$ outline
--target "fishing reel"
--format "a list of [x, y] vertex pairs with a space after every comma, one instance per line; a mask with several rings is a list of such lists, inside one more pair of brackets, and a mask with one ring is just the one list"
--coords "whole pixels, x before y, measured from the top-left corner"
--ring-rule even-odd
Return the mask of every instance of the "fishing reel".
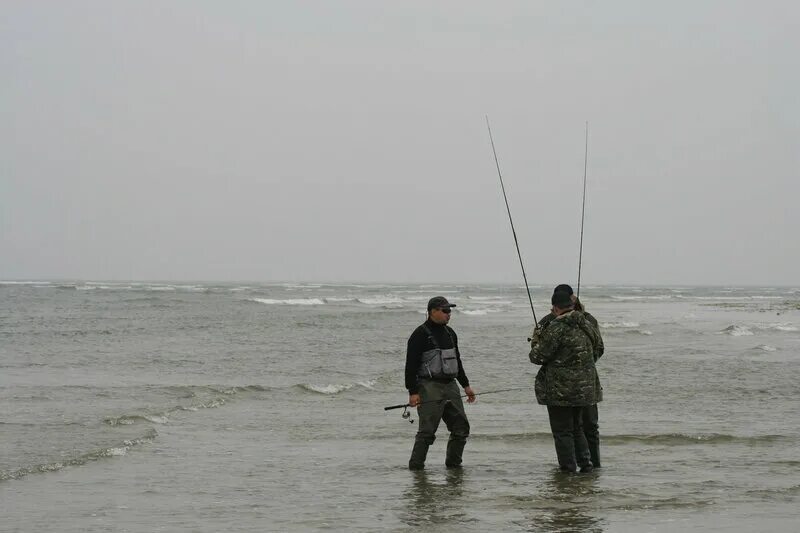
[[408, 409], [408, 406], [404, 406], [402, 415], [402, 418], [408, 420], [411, 424], [415, 423], [413, 419], [411, 419], [411, 413]]

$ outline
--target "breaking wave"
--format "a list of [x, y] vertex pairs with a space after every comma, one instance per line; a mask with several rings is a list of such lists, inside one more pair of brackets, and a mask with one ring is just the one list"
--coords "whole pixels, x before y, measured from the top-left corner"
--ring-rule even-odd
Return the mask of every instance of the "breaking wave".
[[601, 328], [606, 329], [631, 328], [638, 328], [641, 324], [634, 322], [622, 321], [624, 322], [603, 322], [599, 324]]
[[503, 311], [500, 309], [487, 308], [483, 309], [466, 310], [468, 309], [461, 310], [457, 310], [458, 313], [466, 315], [479, 316], [483, 316], [492, 313], [499, 313]]
[[[269, 389], [259, 385], [246, 385], [220, 388], [205, 386], [175, 387], [176, 392], [185, 394], [187, 398], [193, 398], [193, 402], [186, 405], [179, 405], [157, 412], [146, 412], [126, 414], [120, 416], [104, 418], [104, 422], [111, 426], [127, 426], [145, 422], [155, 424], [168, 424], [171, 417], [178, 413], [188, 411], [194, 412], [204, 409], [212, 409], [225, 405], [231, 397], [240, 393], [269, 391]], [[197, 392], [202, 393], [203, 398], [198, 398]]]
[[337, 384], [327, 384], [323, 385], [307, 383], [299, 384], [298, 387], [302, 390], [318, 394], [329, 395], [333, 395], [350, 390], [357, 386], [368, 389], [373, 389], [377, 383], [377, 380], [366, 380], [353, 383]]
[[401, 298], [390, 296], [380, 296], [378, 297], [367, 297], [357, 298], [356, 301], [363, 304], [370, 305], [394, 305], [403, 304], [403, 299]]
[[759, 345], [754, 348], [755, 349], [767, 352], [773, 352], [777, 351], [777, 348], [769, 345], [761, 344], [763, 345]]
[[126, 455], [129, 449], [136, 446], [154, 441], [158, 434], [155, 429], [151, 428], [143, 436], [133, 439], [128, 439], [109, 447], [98, 448], [69, 459], [27, 466], [9, 471], [0, 471], [0, 481], [21, 478], [29, 474], [42, 473], [57, 471], [69, 466], [79, 466], [106, 458]]
[[632, 434], [610, 435], [602, 437], [605, 442], [618, 444], [637, 443], [648, 443], [672, 446], [702, 444], [722, 444], [726, 443], [755, 445], [763, 443], [772, 443], [789, 438], [782, 435], [738, 436], [726, 434], [696, 434], [670, 433], [666, 434], [636, 435]]
[[268, 305], [324, 305], [325, 303], [322, 299], [316, 298], [283, 299], [250, 298], [250, 301]]
[[753, 327], [759, 330], [770, 330], [775, 331], [794, 332], [798, 332], [798, 327], [793, 325], [789, 323], [758, 323], [753, 325]]
[[[644, 434], [640, 435], [632, 434], [602, 435], [603, 441], [608, 444], [626, 444], [637, 443], [674, 446], [702, 444], [721, 444], [725, 443], [755, 445], [762, 443], [767, 444], [790, 438], [780, 435], [767, 435], [747, 437], [724, 434], [694, 434], [671, 433], [667, 434]], [[520, 432], [518, 433], [483, 434], [474, 434], [470, 436], [471, 439], [497, 441], [534, 441], [552, 442], [552, 432]]]
[[745, 326], [731, 325], [719, 332], [721, 334], [727, 334], [733, 336], [751, 336], [755, 334], [749, 329]]

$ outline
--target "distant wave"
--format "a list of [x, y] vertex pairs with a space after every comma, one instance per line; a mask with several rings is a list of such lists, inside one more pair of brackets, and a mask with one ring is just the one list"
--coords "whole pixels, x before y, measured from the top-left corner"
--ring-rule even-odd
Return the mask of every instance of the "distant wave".
[[627, 334], [637, 334], [646, 336], [650, 336], [653, 335], [652, 331], [644, 329], [632, 329], [623, 331]]
[[455, 309], [460, 313], [466, 315], [479, 316], [483, 316], [492, 313], [499, 313], [503, 311], [500, 309], [488, 308], [483, 309], [476, 309], [472, 310], [466, 309], [461, 310]]
[[757, 323], [752, 325], [753, 327], [760, 330], [770, 330], [790, 332], [797, 332], [799, 328], [789, 323]]
[[322, 394], [331, 395], [348, 390], [352, 389], [354, 386], [354, 384], [335, 384], [319, 385], [309, 384], [301, 384], [300, 387], [308, 391]]
[[727, 334], [733, 336], [750, 336], [755, 335], [750, 329], [745, 326], [736, 325], [732, 325], [727, 327], [718, 333]]
[[270, 305], [324, 305], [325, 303], [322, 299], [316, 298], [283, 299], [250, 298], [250, 301]]
[[113, 446], [95, 449], [72, 458], [58, 461], [28, 466], [9, 471], [0, 471], [0, 481], [14, 479], [18, 479], [30, 474], [51, 472], [60, 470], [68, 466], [77, 466], [107, 458], [126, 455], [127, 451], [132, 447], [154, 441], [158, 434], [155, 429], [151, 428], [143, 436], [133, 439], [127, 439]]
[[297, 387], [305, 391], [326, 395], [333, 395], [350, 390], [357, 386], [364, 388], [371, 389], [377, 384], [377, 380], [367, 380], [353, 383], [335, 384], [327, 384], [323, 385], [307, 383], [299, 384]]
[[601, 328], [606, 329], [629, 328], [636, 328], [641, 325], [637, 322], [632, 322], [625, 321], [621, 322], [603, 322], [599, 324]]
[[608, 444], [645, 443], [664, 445], [672, 445], [717, 444], [732, 443], [754, 445], [762, 443], [771, 443], [790, 438], [782, 435], [737, 436], [728, 434], [699, 434], [670, 433], [666, 434], [648, 434], [640, 435], [634, 434], [604, 435], [602, 440]]
[[357, 298], [356, 301], [363, 304], [370, 305], [379, 305], [402, 304], [404, 301], [400, 298], [392, 296], [378, 296], [376, 297], [367, 297]]
[[[790, 438], [782, 435], [739, 436], [724, 434], [698, 434], [668, 433], [666, 434], [633, 434], [603, 435], [602, 439], [607, 444], [623, 444], [638, 443], [675, 446], [682, 445], [707, 444], [736, 443], [755, 445], [762, 443], [771, 443]], [[525, 441], [535, 440], [552, 441], [552, 434], [548, 432], [515, 432], [511, 433], [489, 434], [473, 434], [469, 437], [480, 440]]]
[[132, 425], [140, 421], [144, 421], [159, 424], [167, 424], [169, 420], [167, 413], [161, 413], [159, 414], [145, 414], [125, 415], [117, 417], [108, 417], [104, 420], [109, 426], [128, 425]]
[[610, 298], [614, 300], [623, 301], [630, 301], [653, 300], [667, 300], [672, 299], [675, 297], [681, 297], [678, 295], [661, 295], [639, 296], [618, 296], [612, 295]]
[[753, 349], [755, 349], [767, 352], [773, 352], [777, 351], [777, 348], [769, 345], [762, 344], [757, 346]]
[[470, 439], [480, 440], [518, 442], [539, 441], [552, 442], [552, 433], [548, 432], [522, 432], [518, 433], [481, 434], [471, 434]]
[[185, 386], [171, 387], [177, 394], [192, 399], [189, 403], [154, 412], [147, 412], [131, 413], [104, 418], [104, 422], [111, 426], [133, 425], [145, 422], [155, 424], [168, 424], [172, 416], [180, 412], [189, 411], [195, 412], [204, 409], [211, 409], [223, 406], [234, 396], [242, 393], [267, 391], [268, 389], [259, 385], [247, 385], [243, 386], [234, 386], [226, 388], [221, 388], [210, 386]]

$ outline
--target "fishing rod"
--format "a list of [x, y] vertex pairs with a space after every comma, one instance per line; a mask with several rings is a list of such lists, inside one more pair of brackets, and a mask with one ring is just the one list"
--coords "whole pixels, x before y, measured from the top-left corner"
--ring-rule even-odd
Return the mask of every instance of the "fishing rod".
[[577, 281], [576, 298], [578, 298], [580, 293], [581, 270], [582, 262], [582, 253], [584, 229], [586, 194], [587, 173], [588, 161], [588, 120], [585, 127], [585, 157], [584, 166], [583, 189], [582, 214], [581, 221], [579, 255], [578, 274]]
[[517, 238], [512, 217], [501, 173], [489, 122], [488, 115], [486, 115], [486, 122], [494, 157], [501, 186], [501, 188], [504, 198], [516, 248], [529, 301], [534, 320], [534, 324], [538, 323], [535, 312], [530, 292]]
[[[403, 408], [402, 418], [409, 419], [411, 414], [408, 410], [409, 407], [413, 407], [408, 403], [384, 407], [385, 411]], [[489, 391], [474, 394], [473, 396], [477, 396], [504, 392], [524, 390], [528, 390], [528, 388], [522, 387], [512, 388]], [[418, 403], [417, 406], [431, 403], [449, 401], [445, 398], [441, 398], [443, 399], [429, 400]], [[466, 398], [470, 395], [463, 395], [459, 398]], [[413, 419], [409, 421], [413, 424]]]

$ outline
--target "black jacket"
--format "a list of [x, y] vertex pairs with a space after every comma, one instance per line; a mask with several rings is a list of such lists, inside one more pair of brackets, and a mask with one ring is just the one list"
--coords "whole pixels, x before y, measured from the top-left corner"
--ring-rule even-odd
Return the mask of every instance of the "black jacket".
[[[405, 385], [411, 395], [418, 393], [418, 379], [417, 375], [421, 362], [423, 353], [429, 350], [435, 349], [422, 324], [414, 330], [408, 340], [405, 373]], [[454, 330], [446, 325], [441, 325], [427, 319], [423, 325], [429, 328], [440, 349], [455, 348], [458, 362], [458, 374], [456, 378], [461, 386], [465, 388], [469, 386], [469, 381], [464, 371], [458, 346], [458, 337]], [[435, 381], [449, 382], [449, 378]]]

